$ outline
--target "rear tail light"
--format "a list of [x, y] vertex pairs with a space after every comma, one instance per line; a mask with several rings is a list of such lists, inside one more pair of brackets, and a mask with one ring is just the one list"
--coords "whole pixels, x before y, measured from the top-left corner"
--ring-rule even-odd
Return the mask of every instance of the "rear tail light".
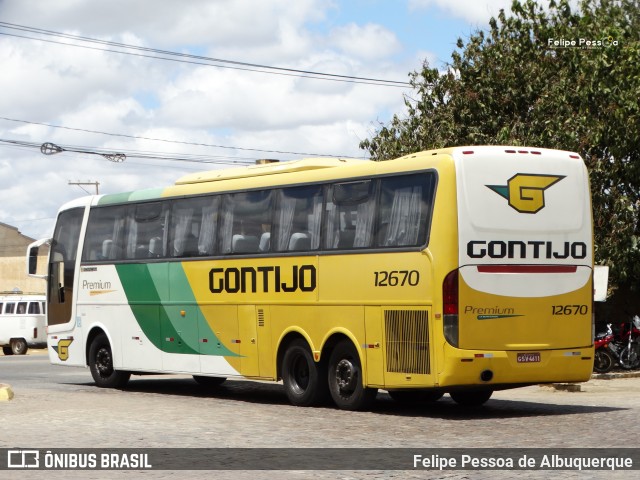
[[459, 274], [457, 269], [450, 272], [445, 278], [443, 284], [443, 296], [444, 336], [448, 343], [455, 347], [458, 347], [459, 341], [459, 331], [458, 308], [459, 297], [458, 292], [458, 280]]
[[36, 339], [37, 339], [37, 327], [34, 327], [33, 332], [33, 338]]

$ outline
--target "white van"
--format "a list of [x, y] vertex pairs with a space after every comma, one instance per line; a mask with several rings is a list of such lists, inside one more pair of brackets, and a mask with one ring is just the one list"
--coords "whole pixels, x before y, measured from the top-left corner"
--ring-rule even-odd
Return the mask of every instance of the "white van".
[[25, 355], [29, 347], [46, 347], [46, 321], [45, 310], [46, 296], [41, 294], [24, 294], [20, 292], [1, 292], [0, 297], [0, 344], [5, 355]]

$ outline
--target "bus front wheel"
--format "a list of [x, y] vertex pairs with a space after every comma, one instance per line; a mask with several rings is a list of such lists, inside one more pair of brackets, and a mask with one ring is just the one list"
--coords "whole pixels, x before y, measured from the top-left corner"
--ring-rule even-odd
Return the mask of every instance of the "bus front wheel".
[[97, 386], [104, 388], [119, 388], [124, 386], [128, 381], [131, 373], [114, 370], [112, 351], [107, 337], [104, 333], [100, 333], [92, 342], [89, 351], [89, 365], [92, 376]]
[[313, 406], [323, 403], [328, 397], [328, 389], [326, 381], [326, 368], [324, 363], [318, 363], [314, 361], [310, 350], [306, 342], [301, 339], [295, 339], [287, 348], [282, 363], [282, 377], [286, 395], [292, 404], [298, 406]]
[[365, 387], [360, 359], [357, 351], [351, 342], [347, 340], [342, 340], [336, 345], [331, 353], [329, 360], [329, 372], [328, 376], [330, 393], [336, 405], [340, 408], [346, 410], [360, 410], [367, 409], [373, 402], [377, 394], [377, 389]]

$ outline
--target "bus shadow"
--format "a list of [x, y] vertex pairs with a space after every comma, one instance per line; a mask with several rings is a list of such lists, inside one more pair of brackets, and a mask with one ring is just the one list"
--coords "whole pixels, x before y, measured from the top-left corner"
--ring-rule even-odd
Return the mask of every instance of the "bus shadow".
[[620, 407], [585, 405], [572, 405], [552, 403], [541, 401], [491, 399], [480, 407], [466, 407], [457, 405], [447, 394], [439, 401], [426, 404], [408, 405], [403, 405], [394, 401], [385, 392], [380, 392], [377, 397], [373, 412], [382, 414], [398, 416], [439, 418], [449, 420], [465, 420], [476, 419], [480, 420], [554, 416], [580, 415], [598, 413], [605, 413], [626, 410]]
[[[392, 416], [437, 418], [452, 420], [521, 418], [525, 417], [578, 415], [619, 411], [625, 408], [602, 405], [573, 405], [553, 403], [542, 401], [491, 399], [481, 407], [464, 407], [457, 404], [447, 395], [436, 402], [421, 404], [407, 404], [394, 401], [386, 392], [381, 390], [378, 394], [375, 402], [370, 410], [373, 413]], [[122, 391], [132, 392], [238, 401], [243, 403], [290, 406], [282, 384], [239, 380], [228, 380], [218, 387], [203, 387], [190, 378], [165, 378], [156, 376], [150, 377], [141, 376], [133, 378]], [[332, 403], [315, 408], [335, 409]], [[82, 385], [94, 386], [93, 382]]]

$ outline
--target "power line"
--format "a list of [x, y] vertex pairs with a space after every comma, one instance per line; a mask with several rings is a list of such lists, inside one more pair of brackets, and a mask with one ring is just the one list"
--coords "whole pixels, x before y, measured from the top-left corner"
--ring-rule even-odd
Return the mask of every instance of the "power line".
[[263, 73], [342, 82], [365, 84], [402, 88], [410, 88], [411, 84], [405, 81], [401, 81], [335, 74], [329, 73], [265, 65], [203, 56], [139, 46], [75, 35], [5, 22], [0, 22], [0, 28], [15, 30], [52, 37], [125, 50], [115, 50], [108, 48], [100, 48], [95, 46], [74, 44], [60, 41], [2, 32], [0, 34], [7, 36], [95, 50], [112, 52], [141, 57], [221, 68], [225, 68]]
[[162, 139], [158, 138], [131, 135], [119, 133], [114, 133], [85, 129], [51, 124], [40, 122], [29, 121], [4, 117], [0, 116], [1, 120], [32, 125], [36, 125], [94, 134], [98, 134], [102, 135], [140, 140], [156, 141], [161, 142], [185, 145], [234, 150], [257, 152], [305, 156], [336, 157], [340, 158], [349, 157], [343, 155], [327, 154], [273, 150], [239, 147], [235, 147], [222, 145]]
[[[137, 158], [141, 159], [164, 160], [181, 161], [199, 163], [209, 163], [232, 164], [240, 163], [253, 164], [262, 157], [245, 157], [218, 155], [208, 155], [181, 153], [173, 153], [146, 151], [117, 148], [118, 152], [124, 154], [128, 159]], [[60, 152], [83, 153], [95, 154], [104, 156], [113, 153], [113, 149], [103, 149], [98, 147], [66, 145], [57, 146]], [[19, 140], [5, 139], [0, 138], [0, 144], [4, 144], [15, 148], [36, 149], [42, 150], [43, 146], [42, 142], [36, 142]]]
[[189, 162], [204, 164], [254, 164], [257, 158], [213, 156], [183, 154], [157, 153], [123, 149], [119, 149], [118, 153], [114, 154], [112, 149], [104, 149], [95, 147], [64, 145], [54, 145], [49, 143], [31, 142], [18, 140], [4, 139], [0, 138], [0, 144], [7, 144], [18, 148], [37, 149], [44, 153], [43, 150], [55, 148], [55, 153], [67, 152], [84, 154], [99, 155], [106, 158], [111, 161], [114, 156], [119, 159], [114, 163], [120, 163], [124, 158], [131, 159], [131, 158], [142, 159], [174, 161]]

